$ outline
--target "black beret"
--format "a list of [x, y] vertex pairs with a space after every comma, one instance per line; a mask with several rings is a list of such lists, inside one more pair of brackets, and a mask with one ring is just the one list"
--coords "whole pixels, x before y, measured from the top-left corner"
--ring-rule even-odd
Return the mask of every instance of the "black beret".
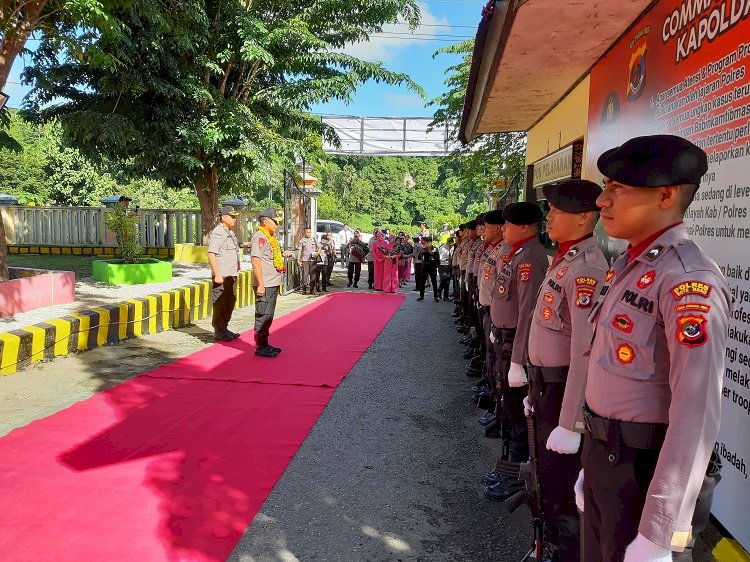
[[503, 216], [503, 212], [499, 210], [493, 210], [488, 212], [487, 212], [484, 219], [486, 224], [501, 225], [505, 223]]
[[463, 231], [466, 227], [466, 224], [463, 223], [459, 225], [458, 229], [459, 231]]
[[534, 203], [526, 202], [518, 202], [507, 205], [503, 211], [503, 217], [506, 222], [516, 225], [531, 225], [539, 222], [543, 219], [543, 214], [539, 206]]
[[672, 186], [682, 184], [699, 184], [702, 176], [706, 173], [708, 166], [706, 153], [700, 148], [684, 138], [671, 135], [652, 135], [633, 138], [622, 145], [609, 150], [602, 154], [597, 161], [598, 170], [607, 178], [628, 185], [638, 187], [653, 187]]
[[479, 213], [475, 219], [478, 224], [481, 225], [485, 223], [485, 219], [486, 213], [482, 212], [484, 213]]
[[476, 229], [478, 225], [476, 220], [473, 220], [466, 223], [466, 227], [471, 230], [476, 230]]
[[571, 213], [578, 213], [590, 211], [595, 211], [599, 209], [596, 203], [596, 199], [602, 192], [602, 188], [593, 182], [587, 180], [577, 179], [573, 179], [562, 182], [557, 185], [549, 184], [545, 185], [542, 189], [547, 200], [550, 204], [563, 211]]

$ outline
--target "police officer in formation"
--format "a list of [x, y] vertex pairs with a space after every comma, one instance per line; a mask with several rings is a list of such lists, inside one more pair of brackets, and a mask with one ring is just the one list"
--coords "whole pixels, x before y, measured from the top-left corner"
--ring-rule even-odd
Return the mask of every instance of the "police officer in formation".
[[525, 400], [526, 408], [535, 418], [538, 464], [545, 520], [545, 540], [552, 557], [563, 562], [577, 562], [580, 558], [580, 526], [573, 488], [581, 467], [580, 458], [581, 435], [584, 429], [582, 408], [589, 359], [587, 353], [593, 332], [588, 316], [601, 290], [608, 264], [592, 235], [600, 214], [595, 200], [603, 190], [593, 182], [577, 179], [542, 188], [550, 208], [547, 214], [547, 234], [558, 246], [537, 296], [529, 334], [529, 395]]
[[[490, 384], [497, 402], [497, 418], [509, 423], [509, 446], [501, 455], [518, 462], [527, 460], [524, 415], [534, 416], [540, 453], [538, 464], [545, 523], [545, 559], [554, 561], [659, 562], [692, 560], [693, 540], [707, 525], [713, 489], [719, 480], [720, 463], [713, 449], [718, 430], [725, 345], [731, 301], [728, 285], [717, 266], [688, 236], [682, 219], [708, 167], [705, 152], [685, 139], [667, 135], [635, 138], [602, 154], [597, 164], [604, 177], [604, 189], [588, 181], [574, 180], [543, 188], [549, 205], [547, 233], [559, 246], [550, 266], [539, 240], [540, 208], [530, 203], [514, 203], [503, 209], [503, 246], [495, 242], [496, 210], [485, 215], [485, 245], [479, 279], [478, 306], [490, 316], [484, 387]], [[455, 315], [462, 331], [470, 269], [465, 265], [476, 242], [462, 238], [453, 255], [461, 282]], [[609, 267], [592, 234], [599, 217], [608, 236], [628, 241], [628, 249]], [[488, 499], [504, 500], [520, 486], [494, 471], [486, 475]], [[583, 548], [579, 539], [579, 520], [574, 505], [583, 513]]]

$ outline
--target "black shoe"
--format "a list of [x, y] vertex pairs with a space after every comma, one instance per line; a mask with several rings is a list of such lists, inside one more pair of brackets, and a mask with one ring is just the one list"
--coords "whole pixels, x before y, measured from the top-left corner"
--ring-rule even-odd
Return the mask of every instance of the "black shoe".
[[467, 335], [469, 334], [470, 330], [471, 329], [467, 326], [461, 326], [457, 331], [460, 333]]
[[227, 330], [227, 334], [230, 338], [232, 340], [236, 339], [240, 337], [240, 334]]
[[434, 298], [434, 302], [440, 302], [440, 299], [436, 297]]
[[277, 356], [278, 352], [270, 346], [266, 345], [266, 346], [256, 349], [255, 356], [272, 358]]
[[471, 359], [474, 357], [475, 353], [474, 349], [470, 347], [466, 349], [465, 349], [463, 353], [463, 358], [466, 359]]
[[354, 283], [353, 286], [353, 288], [358, 288], [358, 284], [356, 283]]
[[487, 486], [484, 490], [484, 497], [489, 500], [494, 501], [504, 501], [516, 493], [522, 490], [524, 486], [522, 482], [518, 480], [513, 480], [510, 482], [503, 480], [491, 486]]
[[347, 287], [351, 287], [352, 286], [352, 282], [350, 280], [347, 285]]
[[227, 333], [215, 333], [214, 336], [215, 341], [226, 342], [232, 341], [235, 338], [231, 336]]
[[487, 411], [483, 416], [478, 419], [479, 423], [484, 427], [495, 421], [496, 417], [495, 413], [490, 411]]
[[488, 381], [486, 377], [482, 377], [475, 385], [472, 386], [472, 392], [477, 392], [477, 393], [481, 392], [487, 387]]
[[327, 288], [323, 288], [325, 289], [322, 289], [322, 292], [329, 292]]
[[495, 411], [496, 407], [496, 402], [489, 393], [483, 393], [478, 396], [476, 403], [478, 408], [485, 410], [491, 411]]
[[495, 438], [500, 436], [500, 424], [496, 418], [494, 421], [484, 426], [484, 430], [485, 436], [491, 438]]
[[373, 285], [372, 284], [368, 284], [368, 289], [372, 290], [373, 289]]
[[302, 295], [307, 295], [308, 293], [308, 292], [307, 288], [303, 288], [302, 293]]
[[512, 477], [500, 474], [494, 470], [485, 474], [484, 479], [486, 486], [491, 486], [496, 484], [502, 481], [513, 481]]
[[425, 299], [422, 297], [420, 297], [416, 300], [418, 301], [422, 301]]
[[453, 311], [455, 312], [451, 315], [455, 318], [459, 318], [461, 315], [460, 311]]
[[271, 346], [270, 343], [267, 347], [271, 349], [276, 352], [276, 354], [282, 353], [281, 352], [282, 350], [283, 349], [275, 346]]
[[471, 341], [471, 336], [468, 334], [466, 334], [459, 339], [459, 343], [466, 345], [467, 344]]

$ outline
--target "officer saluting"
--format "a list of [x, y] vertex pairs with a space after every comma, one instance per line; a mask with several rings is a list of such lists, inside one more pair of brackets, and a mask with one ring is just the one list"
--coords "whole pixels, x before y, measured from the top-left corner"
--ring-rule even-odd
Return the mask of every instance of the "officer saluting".
[[583, 491], [585, 559], [626, 562], [692, 560], [690, 547], [707, 522], [712, 492], [719, 475], [709, 463], [719, 426], [725, 342], [731, 304], [728, 286], [717, 265], [689, 238], [682, 219], [707, 169], [707, 154], [687, 140], [675, 136], [659, 135], [635, 138], [602, 154], [596, 165], [604, 176], [604, 190], [597, 200], [607, 235], [629, 241], [629, 246], [606, 275], [604, 288], [589, 317], [595, 326], [586, 392], [586, 437], [582, 458], [584, 467], [576, 487], [577, 503]]
[[603, 190], [595, 183], [585, 180], [569, 180], [557, 186], [546, 185], [543, 190], [550, 207], [547, 217], [547, 232], [550, 238], [558, 243], [558, 248], [537, 297], [529, 335], [529, 397], [536, 422], [536, 439], [539, 444], [539, 475], [544, 505], [545, 527], [545, 541], [551, 550], [557, 550], [559, 554], [551, 559], [563, 562], [577, 562], [580, 558], [580, 528], [573, 490], [573, 485], [581, 468], [580, 453], [581, 435], [584, 429], [582, 410], [588, 364], [587, 353], [593, 332], [588, 316], [599, 295], [608, 265], [592, 234], [599, 217], [596, 200]]

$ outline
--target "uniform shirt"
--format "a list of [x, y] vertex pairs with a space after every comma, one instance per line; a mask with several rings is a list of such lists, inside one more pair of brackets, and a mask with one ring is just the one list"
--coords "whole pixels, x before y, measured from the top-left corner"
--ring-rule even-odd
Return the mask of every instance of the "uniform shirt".
[[[264, 287], [272, 287], [279, 286], [282, 281], [282, 273], [276, 270], [273, 263], [273, 252], [270, 241], [261, 230], [257, 230], [251, 240], [251, 258], [256, 257], [261, 259], [262, 272], [261, 270]], [[253, 275], [253, 285], [257, 286], [255, 275]]]
[[482, 266], [478, 278], [479, 305], [484, 306], [490, 306], [495, 288], [496, 280], [496, 270], [497, 264], [507, 258], [509, 246], [502, 241], [489, 246]]
[[538, 294], [530, 328], [528, 349], [530, 363], [540, 367], [554, 367], [569, 366], [563, 401], [558, 424], [571, 431], [584, 432], [582, 409], [587, 378], [588, 352], [593, 333], [593, 327], [588, 321], [589, 314], [600, 293], [608, 264], [594, 237], [589, 237], [571, 246], [561, 259], [548, 270]]
[[440, 261], [440, 266], [446, 267], [450, 265], [451, 259], [451, 250], [446, 244], [442, 244], [439, 249]]
[[467, 273], [474, 275], [474, 266], [475, 254], [480, 247], [483, 243], [480, 237], [476, 237], [470, 244], [467, 251], [466, 264], [466, 268]]
[[464, 272], [467, 270], [467, 265], [469, 257], [468, 255], [470, 249], [474, 243], [475, 239], [468, 238], [463, 241], [462, 246], [462, 250], [461, 255], [459, 259], [459, 266], [461, 271]]
[[489, 244], [482, 241], [475, 251], [473, 265], [471, 269], [474, 276], [478, 277], [487, 255], [489, 248]]
[[376, 240], [376, 238], [374, 235], [368, 242], [367, 247], [368, 245], [368, 252], [366, 257], [366, 261], [369, 262], [374, 262], [373, 246]]
[[511, 248], [509, 257], [502, 261], [498, 261], [496, 268], [496, 283], [491, 304], [490, 313], [493, 325], [499, 329], [516, 329], [512, 351], [511, 362], [523, 365], [526, 361], [526, 351], [532, 311], [535, 303], [535, 297], [545, 275], [549, 262], [545, 249], [535, 235], [515, 249]]
[[594, 413], [609, 418], [637, 422], [669, 424], [642, 514], [639, 532], [657, 545], [681, 551], [689, 539], [695, 503], [719, 429], [726, 335], [732, 300], [727, 283], [716, 264], [688, 237], [686, 226], [680, 223], [657, 237], [648, 248], [629, 264], [627, 251], [620, 257], [606, 275], [602, 294], [592, 310], [590, 318], [595, 327], [586, 392], [586, 402]]
[[437, 270], [440, 264], [440, 259], [439, 250], [433, 246], [431, 250], [426, 249], [428, 248], [423, 248], [422, 255], [425, 271], [432, 269]]
[[302, 261], [312, 261], [316, 260], [317, 256], [313, 259], [313, 254], [317, 254], [319, 247], [317, 240], [313, 237], [308, 238], [304, 238], [300, 239], [297, 245], [297, 250], [299, 253], [299, 259]]
[[452, 265], [455, 267], [459, 267], [459, 261], [462, 250], [464, 243], [460, 240], [454, 246], [452, 250]]
[[424, 244], [420, 242], [415, 242], [413, 245], [413, 250], [414, 262], [419, 264], [423, 263], [422, 252], [424, 248]]
[[213, 230], [209, 238], [208, 252], [215, 255], [219, 272], [222, 277], [228, 277], [237, 276], [240, 264], [239, 259], [239, 244], [234, 232], [225, 228], [223, 224], [219, 224]]

